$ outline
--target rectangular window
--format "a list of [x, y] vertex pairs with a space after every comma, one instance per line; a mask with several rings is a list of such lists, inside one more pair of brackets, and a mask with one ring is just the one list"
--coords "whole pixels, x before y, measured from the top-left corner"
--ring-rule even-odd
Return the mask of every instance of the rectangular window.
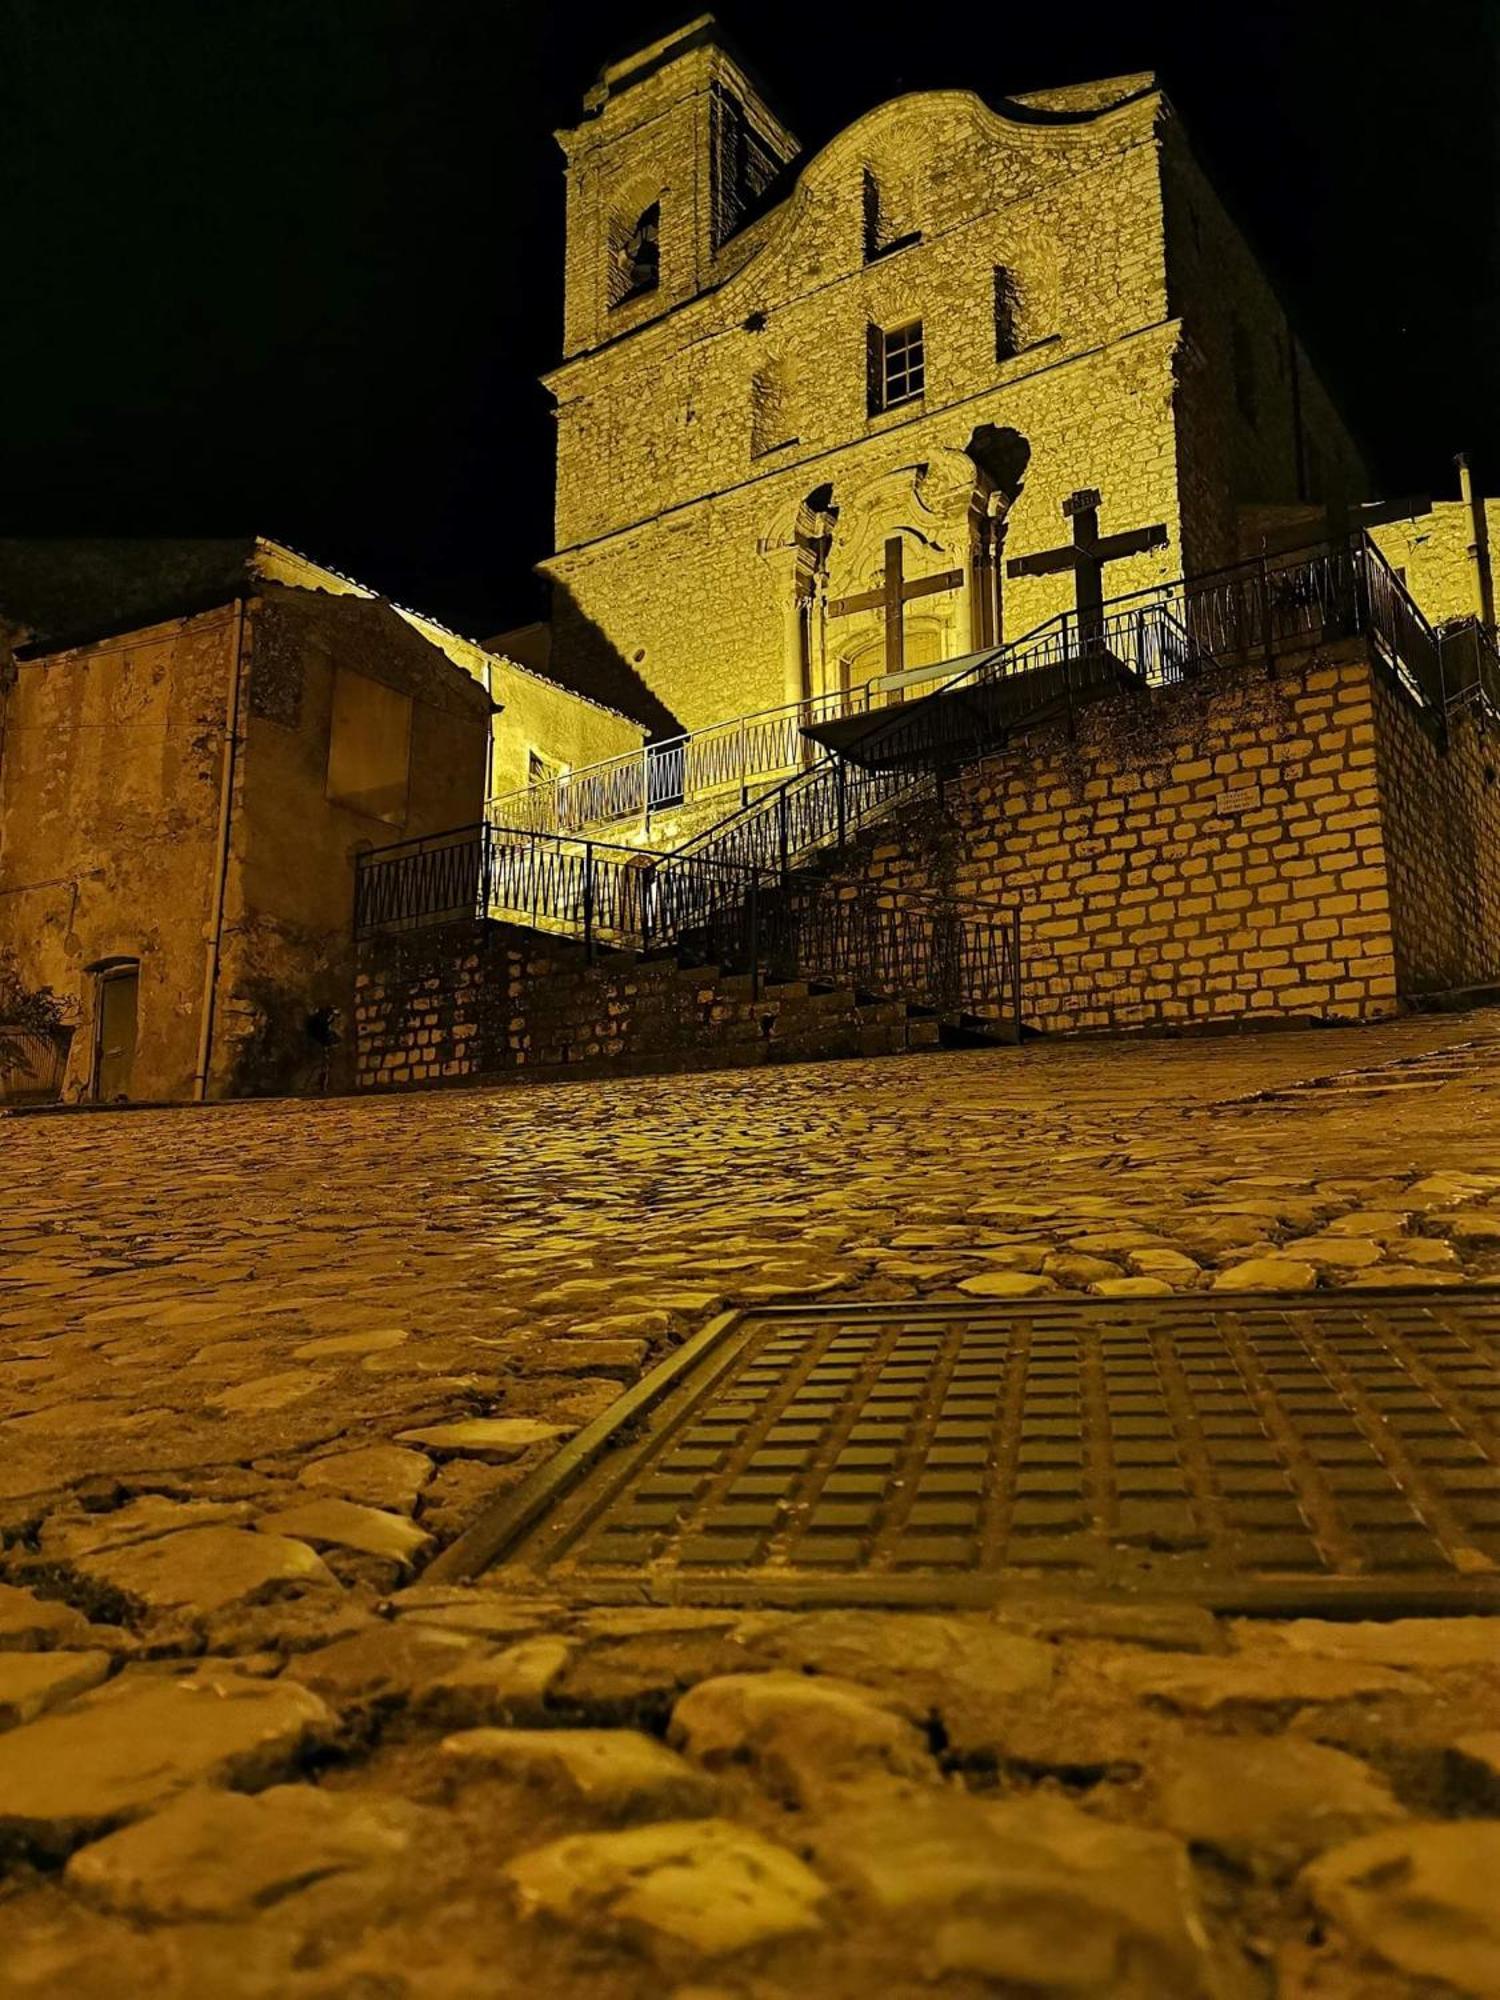
[[534, 747], [529, 747], [527, 762], [527, 782], [530, 787], [551, 783], [561, 775], [563, 766], [559, 761], [549, 757]]
[[925, 353], [922, 321], [914, 321], [893, 329], [870, 328], [870, 404], [870, 414], [921, 398], [925, 390]]
[[404, 824], [407, 812], [412, 712], [412, 697], [364, 675], [339, 666], [335, 672], [325, 795], [333, 803], [394, 825]]

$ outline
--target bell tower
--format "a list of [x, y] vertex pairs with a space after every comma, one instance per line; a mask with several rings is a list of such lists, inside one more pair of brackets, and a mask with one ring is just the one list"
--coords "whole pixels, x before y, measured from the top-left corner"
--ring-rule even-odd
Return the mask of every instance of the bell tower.
[[722, 257], [762, 192], [799, 147], [722, 41], [712, 15], [706, 15], [605, 68], [586, 96], [580, 124], [556, 134], [567, 160], [567, 194], [564, 335], [565, 358], [599, 346], [685, 302], [722, 275]]

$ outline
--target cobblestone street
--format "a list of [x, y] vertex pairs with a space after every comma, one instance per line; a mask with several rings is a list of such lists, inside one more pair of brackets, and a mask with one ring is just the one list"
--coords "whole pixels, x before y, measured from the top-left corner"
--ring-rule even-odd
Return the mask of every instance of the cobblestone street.
[[1222, 1620], [1189, 1606], [1091, 1606], [1048, 1597], [986, 1615], [571, 1608], [495, 1588], [422, 1583], [423, 1565], [650, 1367], [724, 1307], [798, 1298], [888, 1300], [1500, 1284], [1500, 1014], [1479, 1013], [1344, 1030], [1193, 1042], [1112, 1042], [382, 1098], [0, 1120], [0, 1996], [390, 1996], [530, 1993], [752, 2000], [807, 1993], [1391, 1996], [1500, 1991], [1500, 1661], [1489, 1621], [1450, 1617], [1379, 1624]]

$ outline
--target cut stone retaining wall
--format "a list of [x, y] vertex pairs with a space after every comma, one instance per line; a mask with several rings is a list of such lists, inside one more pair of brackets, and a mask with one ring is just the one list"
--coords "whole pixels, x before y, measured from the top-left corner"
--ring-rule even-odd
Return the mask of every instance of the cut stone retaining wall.
[[506, 1072], [588, 1069], [731, 1067], [781, 1061], [895, 1053], [937, 1045], [939, 1025], [896, 1002], [861, 1003], [849, 990], [813, 991], [803, 982], [766, 985], [754, 995], [749, 977], [661, 961], [634, 963], [618, 955], [590, 965], [579, 947], [494, 923], [467, 923], [374, 937], [361, 944], [356, 997], [357, 1072], [360, 1089], [456, 1084]]
[[[1460, 716], [1446, 746], [1360, 641], [1280, 659], [1274, 678], [1257, 665], [1095, 705], [1078, 715], [1076, 736], [1052, 722], [865, 830], [826, 872], [893, 905], [914, 892], [1022, 914], [1024, 1022], [1034, 1032], [1067, 1033], [1377, 1019], [1397, 1012], [1406, 997], [1500, 979], [1500, 738]], [[438, 1084], [523, 1068], [704, 1066], [900, 1050], [935, 1042], [938, 1029], [897, 1003], [861, 1007], [853, 996], [782, 985], [753, 997], [748, 978], [611, 957], [589, 966], [577, 946], [498, 925], [472, 924], [369, 940], [362, 948], [356, 1009], [360, 1087]]]
[[1407, 994], [1492, 980], [1500, 970], [1500, 789], [1493, 778], [1500, 740], [1458, 719], [1447, 751], [1359, 641], [1279, 659], [1274, 679], [1258, 665], [1091, 707], [1079, 716], [1076, 739], [1052, 723], [950, 781], [942, 800], [911, 805], [864, 834], [837, 874], [870, 881], [884, 894], [936, 890], [1022, 912], [1024, 1013], [1029, 1027], [1054, 1033], [1302, 1019], [1356, 1021], [1392, 1014]]

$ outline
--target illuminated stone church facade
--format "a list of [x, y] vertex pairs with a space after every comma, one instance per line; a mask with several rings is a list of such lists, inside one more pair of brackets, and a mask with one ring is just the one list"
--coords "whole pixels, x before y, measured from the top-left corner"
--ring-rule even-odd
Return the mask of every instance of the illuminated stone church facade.
[[558, 421], [553, 653], [586, 680], [591, 656], [626, 665], [686, 728], [875, 680], [885, 667], [881, 612], [839, 610], [878, 582], [888, 539], [900, 538], [907, 581], [957, 572], [956, 582], [912, 601], [905, 614], [906, 665], [913, 668], [1019, 635], [1073, 602], [1069, 576], [1007, 578], [1005, 561], [1058, 542], [1060, 503], [1077, 488], [1100, 490], [1102, 533], [1162, 523], [1165, 545], [1110, 567], [1111, 596], [1235, 560], [1280, 519], [1365, 494], [1365, 469], [1263, 274], [1193, 158], [1179, 121], [1149, 74], [986, 102], [967, 90], [907, 94], [872, 110], [808, 157], [705, 18], [603, 71], [577, 126], [559, 135], [568, 162], [564, 361], [548, 377]]

